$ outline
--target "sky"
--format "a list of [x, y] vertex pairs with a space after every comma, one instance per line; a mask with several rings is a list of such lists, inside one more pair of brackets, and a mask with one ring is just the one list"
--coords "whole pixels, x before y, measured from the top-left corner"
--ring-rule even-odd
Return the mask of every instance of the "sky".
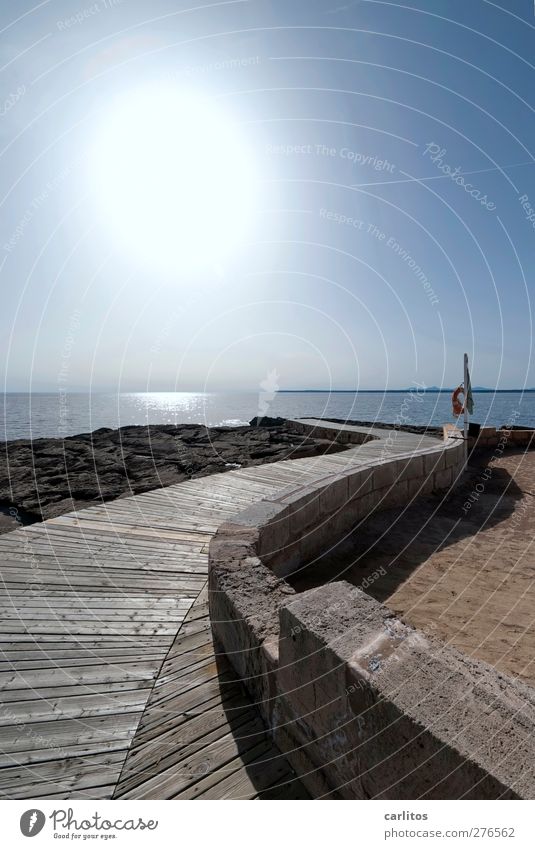
[[[112, 0], [48, 0], [0, 6], [0, 270], [2, 291], [0, 354], [7, 391], [200, 391], [255, 390], [272, 374], [281, 389], [394, 389], [416, 384], [450, 386], [462, 381], [462, 355], [468, 351], [474, 385], [503, 388], [535, 386], [532, 346], [535, 229], [534, 108], [535, 17], [532, 0], [496, 3], [485, 0], [356, 0], [230, 0], [223, 2]], [[179, 103], [184, 126], [172, 122]]]

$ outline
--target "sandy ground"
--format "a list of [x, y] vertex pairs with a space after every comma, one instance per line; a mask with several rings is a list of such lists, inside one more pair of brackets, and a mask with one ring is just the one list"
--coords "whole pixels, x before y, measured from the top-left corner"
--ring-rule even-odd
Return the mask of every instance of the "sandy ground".
[[[341, 550], [333, 552], [309, 574], [293, 584], [299, 589], [329, 580], [347, 580], [359, 586], [366, 578], [371, 584], [363, 589], [383, 602], [408, 623], [449, 643], [466, 653], [490, 663], [500, 670], [535, 686], [535, 452], [506, 452], [500, 460], [489, 453], [472, 463], [463, 486], [445, 503], [438, 497], [419, 499], [403, 511], [391, 510], [380, 513], [366, 522]], [[386, 573], [374, 580], [372, 575], [381, 569]]]

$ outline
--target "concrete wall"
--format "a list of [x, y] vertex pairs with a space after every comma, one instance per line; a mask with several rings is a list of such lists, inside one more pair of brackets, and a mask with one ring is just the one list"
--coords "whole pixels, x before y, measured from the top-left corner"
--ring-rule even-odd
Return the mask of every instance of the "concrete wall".
[[364, 444], [377, 438], [373, 435], [367, 432], [362, 428], [355, 428], [351, 429], [342, 427], [335, 429], [331, 426], [326, 425], [322, 427], [321, 420], [315, 420], [313, 425], [309, 424], [304, 421], [291, 420], [287, 420], [287, 427], [302, 435], [311, 434], [318, 439], [325, 439], [348, 444]]
[[[328, 785], [327, 795], [350, 799], [389, 798], [515, 798], [532, 795], [534, 778], [533, 745], [526, 738], [526, 727], [535, 722], [534, 692], [497, 674], [491, 667], [470, 660], [400, 622], [383, 605], [345, 582], [338, 582], [299, 595], [280, 608], [279, 665], [277, 679], [279, 695], [271, 719], [275, 737], [299, 774], [309, 773], [308, 783], [316, 796], [322, 785]], [[318, 787], [310, 786], [319, 776]]]
[[[417, 496], [448, 489], [454, 485], [463, 469], [463, 444], [451, 441], [437, 450], [419, 454], [381, 458], [373, 463], [346, 468], [341, 474], [328, 476], [308, 486], [283, 490], [271, 501], [262, 502], [264, 511], [272, 511], [267, 522], [262, 517], [262, 532], [257, 553], [278, 577], [287, 577], [309, 560], [325, 551], [334, 540], [340, 540], [373, 512], [391, 507], [404, 505]], [[237, 517], [236, 522], [254, 521], [259, 514], [259, 504]]]
[[[529, 689], [497, 674], [492, 667], [475, 662], [403, 625], [387, 608], [344, 582], [329, 584], [298, 596], [284, 578], [337, 541], [374, 510], [406, 502], [418, 494], [453, 486], [462, 472], [464, 444], [450, 438], [425, 452], [355, 465], [306, 486], [280, 491], [275, 499], [260, 501], [220, 528], [211, 542], [209, 579], [211, 620], [215, 638], [256, 701], [277, 742], [314, 797], [359, 798], [457, 798], [464, 796], [479, 798], [529, 796], [535, 784], [533, 774], [535, 747], [525, 739], [526, 717], [517, 718], [520, 704], [528, 714], [526, 727], [533, 728], [535, 710]], [[514, 768], [519, 756], [523, 771]], [[500, 735], [498, 748], [491, 735]]]
[[518, 448], [526, 448], [535, 447], [535, 431], [526, 429], [509, 429], [505, 426], [501, 428], [489, 427], [482, 427], [477, 438], [468, 437], [468, 447], [470, 451], [475, 450], [491, 450], [499, 447]]

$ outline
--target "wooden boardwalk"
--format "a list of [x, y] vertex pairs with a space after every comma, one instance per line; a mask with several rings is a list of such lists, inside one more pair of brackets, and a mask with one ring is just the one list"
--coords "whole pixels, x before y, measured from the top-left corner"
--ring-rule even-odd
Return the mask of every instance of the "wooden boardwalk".
[[220, 798], [244, 799], [267, 798], [307, 798], [307, 794], [268, 736], [260, 719], [227, 660], [215, 655], [210, 628], [207, 591], [203, 590], [189, 612], [163, 665], [132, 743], [115, 792], [115, 798]]
[[[373, 462], [382, 449], [379, 440], [333, 455], [246, 468], [186, 482], [49, 520], [0, 537], [0, 690], [0, 798], [236, 798], [301, 797], [305, 793], [266, 734], [255, 711], [224, 658], [216, 658], [210, 636], [206, 594], [208, 544], [217, 527], [240, 510], [286, 486], [303, 484], [350, 465]], [[391, 453], [422, 452], [437, 444], [432, 438], [400, 433]]]

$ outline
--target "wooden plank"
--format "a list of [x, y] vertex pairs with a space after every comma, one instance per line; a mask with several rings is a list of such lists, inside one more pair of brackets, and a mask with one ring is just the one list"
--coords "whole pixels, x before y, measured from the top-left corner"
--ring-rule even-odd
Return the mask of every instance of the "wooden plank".
[[7, 755], [17, 755], [17, 761], [21, 763], [23, 752], [25, 762], [29, 763], [35, 760], [45, 740], [47, 744], [44, 748], [46, 757], [41, 756], [40, 760], [47, 760], [51, 758], [54, 751], [62, 753], [58, 757], [67, 757], [73, 746], [88, 742], [129, 741], [138, 723], [140, 712], [118, 713], [81, 719], [57, 719], [52, 722], [43, 721], [29, 722], [22, 726], [17, 725], [0, 727], [0, 752], [3, 757]]
[[[107, 522], [90, 519], [83, 519], [66, 515], [47, 520], [46, 524], [48, 528], [56, 526], [63, 528], [70, 525], [85, 532], [86, 530], [108, 534], [120, 535], [122, 537], [140, 537], [148, 539], [155, 537], [159, 539], [196, 542], [200, 540], [207, 543], [210, 539], [212, 534], [204, 533], [198, 533], [193, 530], [176, 530], [155, 528], [150, 526], [134, 525], [129, 525], [125, 523], [118, 523], [116, 527], [113, 522]], [[81, 534], [86, 539], [86, 533]]]
[[177, 794], [174, 798], [181, 799], [232, 799], [236, 800], [253, 799], [260, 796], [264, 798], [281, 796], [284, 798], [307, 799], [308, 795], [289, 767], [287, 762], [274, 745], [266, 742], [240, 755], [225, 765], [225, 769], [214, 771]]
[[49, 687], [71, 685], [75, 682], [81, 685], [85, 685], [110, 682], [114, 680], [152, 680], [155, 676], [155, 663], [125, 662], [118, 664], [106, 663], [87, 666], [73, 666], [55, 667], [46, 669], [28, 670], [21, 672], [0, 672], [0, 688], [5, 691], [22, 687], [30, 688], [44, 686]]
[[[204, 711], [195, 717], [179, 720], [175, 717], [173, 726], [163, 735], [159, 735], [135, 750], [131, 749], [118, 786], [117, 795], [121, 797], [135, 788], [156, 778], [166, 771], [180, 771], [180, 764], [186, 757], [205, 750], [220, 739], [228, 735], [230, 731], [226, 712], [220, 704], [210, 711]], [[242, 697], [240, 707], [236, 709], [234, 725], [236, 729], [250, 721], [250, 704]]]
[[[13, 718], [11, 711], [11, 705], [15, 703], [22, 703], [39, 699], [46, 703], [62, 697], [70, 696], [95, 695], [111, 694], [115, 697], [119, 696], [122, 691], [150, 691], [151, 684], [153, 679], [131, 679], [126, 681], [122, 680], [109, 681], [86, 685], [77, 683], [48, 687], [40, 686], [40, 687], [6, 691], [3, 695], [3, 704], [6, 708], [5, 712], [0, 714], [0, 724], [12, 724]], [[155, 663], [155, 675], [158, 667]]]
[[[173, 764], [166, 769], [159, 769], [157, 774], [143, 781], [134, 788], [120, 794], [115, 798], [149, 798], [168, 799], [173, 798], [181, 791], [208, 773], [218, 769], [224, 769], [227, 763], [239, 754], [239, 743], [230, 729], [227, 729], [227, 733], [222, 735], [219, 730], [209, 733], [204, 739], [205, 746], [200, 747], [197, 743], [185, 747]], [[256, 722], [236, 726], [234, 730], [250, 742], [252, 747], [265, 732]]]
[[[137, 716], [143, 709], [150, 694], [150, 688], [120, 691], [116, 694], [95, 692], [85, 695], [80, 694], [66, 697], [61, 696], [49, 699], [42, 698], [6, 704], [11, 727], [31, 723], [47, 723], [54, 726], [56, 719], [79, 719], [83, 721], [89, 718], [120, 714], [126, 716], [133, 713]], [[49, 740], [54, 739], [55, 727], [43, 730]]]
[[0, 770], [0, 795], [8, 793], [13, 786], [17, 786], [18, 791], [30, 789], [35, 793], [34, 798], [39, 798], [43, 794], [49, 792], [51, 783], [62, 791], [78, 789], [94, 785], [94, 778], [96, 774], [99, 778], [103, 773], [108, 773], [108, 782], [111, 777], [116, 780], [124, 762], [127, 750], [124, 748], [118, 751], [112, 751], [80, 757], [49, 761], [36, 764], [31, 767], [13, 766]]
[[[0, 752], [0, 775], [4, 769], [12, 767], [19, 767], [24, 770], [28, 770], [30, 774], [36, 765], [52, 762], [59, 762], [77, 757], [89, 757], [95, 755], [103, 755], [110, 752], [127, 752], [130, 735], [122, 739], [118, 738], [107, 740], [100, 737], [78, 742], [72, 739], [69, 744], [68, 755], [61, 746], [43, 746], [42, 742], [35, 740], [35, 747], [28, 751], [10, 753]], [[14, 785], [11, 792], [15, 793], [16, 789]]]

